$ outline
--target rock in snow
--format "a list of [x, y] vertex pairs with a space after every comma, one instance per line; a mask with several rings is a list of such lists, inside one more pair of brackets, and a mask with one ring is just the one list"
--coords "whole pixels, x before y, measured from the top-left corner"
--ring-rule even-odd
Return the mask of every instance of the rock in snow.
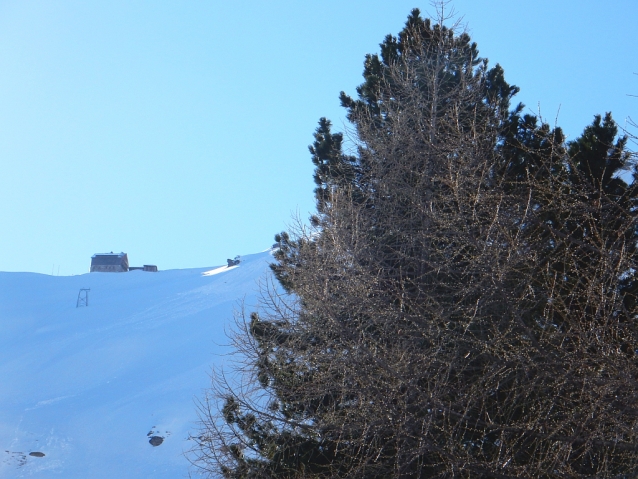
[[[208, 386], [211, 366], [223, 364], [227, 341], [225, 331], [240, 301], [254, 305], [257, 292], [257, 281], [266, 275], [272, 258], [268, 252], [243, 257], [240, 266], [212, 269], [216, 274], [206, 274], [211, 268], [171, 270], [151, 274], [141, 271], [117, 274], [93, 273], [77, 276], [59, 277], [30, 273], [0, 273], [0, 478], [135, 478], [152, 477], [156, 479], [188, 477], [190, 465], [184, 453], [190, 449], [189, 434], [197, 430], [196, 400]], [[90, 288], [87, 306], [76, 307], [79, 289]]]

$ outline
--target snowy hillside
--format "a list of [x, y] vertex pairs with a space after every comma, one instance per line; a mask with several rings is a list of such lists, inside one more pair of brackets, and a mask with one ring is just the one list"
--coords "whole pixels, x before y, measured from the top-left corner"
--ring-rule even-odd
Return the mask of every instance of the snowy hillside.
[[[155, 273], [136, 271], [125, 273], [93, 273], [77, 276], [59, 277], [30, 273], [0, 273], [0, 478], [173, 478], [188, 477], [189, 463], [183, 454], [191, 445], [187, 435], [196, 430], [196, 412], [194, 401], [208, 385], [208, 376], [212, 364], [222, 364], [226, 339], [224, 331], [240, 299], [254, 305], [258, 280], [266, 274], [271, 257], [269, 252], [243, 257], [240, 266], [162, 271]], [[90, 288], [87, 306], [75, 307], [80, 288]]]

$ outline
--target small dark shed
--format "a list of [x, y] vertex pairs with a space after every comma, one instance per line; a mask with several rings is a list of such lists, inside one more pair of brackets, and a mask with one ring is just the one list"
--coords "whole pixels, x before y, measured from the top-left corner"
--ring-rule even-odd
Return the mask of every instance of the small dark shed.
[[91, 263], [90, 272], [127, 272], [129, 268], [128, 258], [126, 253], [111, 253], [97, 254], [92, 256]]
[[129, 271], [133, 271], [137, 270], [149, 272], [158, 272], [158, 267], [155, 265], [143, 265], [145, 266], [135, 267], [133, 266], [129, 267]]

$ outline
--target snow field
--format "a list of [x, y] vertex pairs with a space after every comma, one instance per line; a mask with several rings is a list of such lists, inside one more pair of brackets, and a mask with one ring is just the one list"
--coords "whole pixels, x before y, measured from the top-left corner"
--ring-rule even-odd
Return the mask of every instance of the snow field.
[[[157, 273], [134, 271], [127, 273], [91, 273], [78, 276], [60, 277], [29, 273], [0, 273], [0, 477], [5, 478], [170, 478], [188, 477], [189, 463], [184, 454], [192, 445], [187, 436], [198, 428], [195, 401], [208, 386], [211, 365], [221, 365], [227, 352], [225, 330], [240, 302], [255, 305], [258, 280], [266, 275], [271, 257], [269, 252], [242, 257], [240, 266], [161, 271]], [[75, 307], [80, 288], [88, 288], [88, 306]], [[152, 436], [162, 438], [161, 444], [155, 447], [148, 443]]]

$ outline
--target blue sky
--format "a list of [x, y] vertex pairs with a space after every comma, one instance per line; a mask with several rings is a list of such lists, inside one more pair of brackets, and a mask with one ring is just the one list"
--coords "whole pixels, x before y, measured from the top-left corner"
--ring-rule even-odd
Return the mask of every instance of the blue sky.
[[[352, 95], [360, 81], [364, 54], [376, 52], [386, 33], [398, 34], [412, 8], [434, 13], [428, 1], [240, 1], [60, 1], [0, 0], [0, 271], [27, 271], [67, 275], [87, 272], [92, 253], [127, 251], [131, 265], [156, 264], [162, 269], [212, 266], [224, 263], [226, 258], [265, 250], [296, 213], [305, 219], [314, 208], [311, 160], [307, 148], [319, 118], [326, 115], [340, 129], [345, 120], [337, 98], [341, 89]], [[558, 123], [573, 138], [599, 113], [611, 111], [622, 126], [629, 116], [638, 117], [638, 85], [638, 52], [635, 47], [636, 0], [613, 0], [604, 3], [585, 0], [546, 1], [458, 0], [449, 5], [462, 17], [483, 56], [504, 67], [508, 81], [521, 87], [518, 99], [553, 123], [559, 111]]]

